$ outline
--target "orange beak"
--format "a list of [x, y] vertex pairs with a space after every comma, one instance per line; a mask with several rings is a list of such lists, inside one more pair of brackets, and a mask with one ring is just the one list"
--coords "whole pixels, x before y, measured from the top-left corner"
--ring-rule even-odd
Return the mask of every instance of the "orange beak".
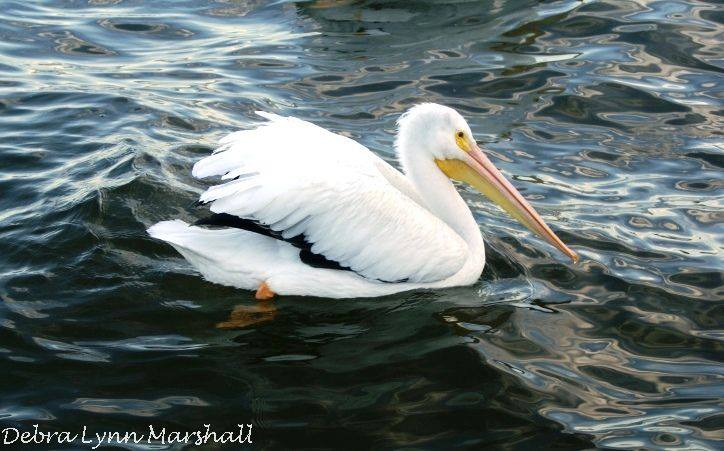
[[579, 259], [578, 255], [564, 244], [561, 240], [550, 228], [530, 204], [493, 164], [477, 145], [466, 142], [463, 148], [467, 152], [464, 160], [454, 159], [436, 160], [437, 164], [448, 177], [467, 183], [485, 195], [500, 206], [513, 217], [532, 231], [563, 252], [575, 262]]

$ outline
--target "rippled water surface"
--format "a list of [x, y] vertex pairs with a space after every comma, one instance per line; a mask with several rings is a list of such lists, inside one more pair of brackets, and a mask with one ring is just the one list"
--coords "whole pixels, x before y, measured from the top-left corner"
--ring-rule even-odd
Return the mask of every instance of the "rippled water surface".
[[[0, 420], [5, 427], [59, 431], [96, 430], [144, 431], [149, 423], [174, 430], [197, 429], [206, 422], [221, 430], [252, 422], [254, 446], [269, 448], [537, 448], [648, 447], [720, 449], [724, 422], [722, 248], [724, 244], [722, 104], [724, 55], [722, 6], [713, 1], [293, 1], [218, 0], [186, 1], [98, 0], [4, 1], [0, 13], [0, 248]], [[240, 328], [254, 302], [251, 293], [205, 282], [171, 247], [147, 237], [145, 228], [162, 219], [200, 217], [204, 210], [191, 206], [205, 185], [190, 178], [190, 167], [227, 132], [255, 125], [255, 109], [294, 115], [355, 138], [391, 162], [396, 117], [421, 100], [448, 104], [463, 113], [494, 161], [583, 259], [572, 265], [475, 192], [464, 192], [488, 243], [488, 266], [476, 286], [366, 300], [279, 297], [276, 314], [257, 314], [258, 323]]]

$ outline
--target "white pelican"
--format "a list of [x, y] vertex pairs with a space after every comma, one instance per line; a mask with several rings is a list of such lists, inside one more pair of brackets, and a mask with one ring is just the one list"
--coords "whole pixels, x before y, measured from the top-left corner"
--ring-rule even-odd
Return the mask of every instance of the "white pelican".
[[564, 244], [478, 147], [464, 118], [453, 109], [428, 102], [414, 107], [400, 117], [395, 147], [403, 174], [355, 141], [299, 119], [261, 112], [256, 113], [270, 121], [252, 130], [234, 132], [223, 138], [218, 149], [195, 164], [192, 174], [199, 179], [217, 175], [226, 182], [211, 187], [201, 195], [200, 202], [209, 204], [214, 215], [191, 225], [178, 220], [160, 222], [147, 230], [151, 236], [171, 243], [208, 281], [256, 291], [257, 299], [269, 299], [276, 293], [284, 295], [308, 295], [333, 298], [374, 297], [415, 289], [430, 289], [474, 284], [480, 278], [485, 262], [484, 242], [478, 225], [450, 179], [466, 182], [490, 198], [520, 222], [576, 261], [578, 256]]

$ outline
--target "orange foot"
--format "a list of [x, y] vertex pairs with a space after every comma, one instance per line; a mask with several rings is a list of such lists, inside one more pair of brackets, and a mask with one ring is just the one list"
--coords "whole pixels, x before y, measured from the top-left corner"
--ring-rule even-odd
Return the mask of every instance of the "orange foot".
[[268, 300], [274, 298], [275, 294], [269, 287], [266, 282], [262, 282], [259, 286], [254, 297], [258, 300]]

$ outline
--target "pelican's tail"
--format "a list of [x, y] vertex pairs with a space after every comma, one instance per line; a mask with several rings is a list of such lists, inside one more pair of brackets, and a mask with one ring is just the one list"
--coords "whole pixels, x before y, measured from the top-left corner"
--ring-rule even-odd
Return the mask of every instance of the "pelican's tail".
[[251, 232], [238, 229], [208, 229], [190, 225], [180, 220], [158, 222], [147, 230], [150, 236], [168, 242], [181, 254], [208, 280], [213, 282], [245, 289], [253, 290], [270, 277], [271, 273], [278, 265], [280, 247], [274, 239]]

